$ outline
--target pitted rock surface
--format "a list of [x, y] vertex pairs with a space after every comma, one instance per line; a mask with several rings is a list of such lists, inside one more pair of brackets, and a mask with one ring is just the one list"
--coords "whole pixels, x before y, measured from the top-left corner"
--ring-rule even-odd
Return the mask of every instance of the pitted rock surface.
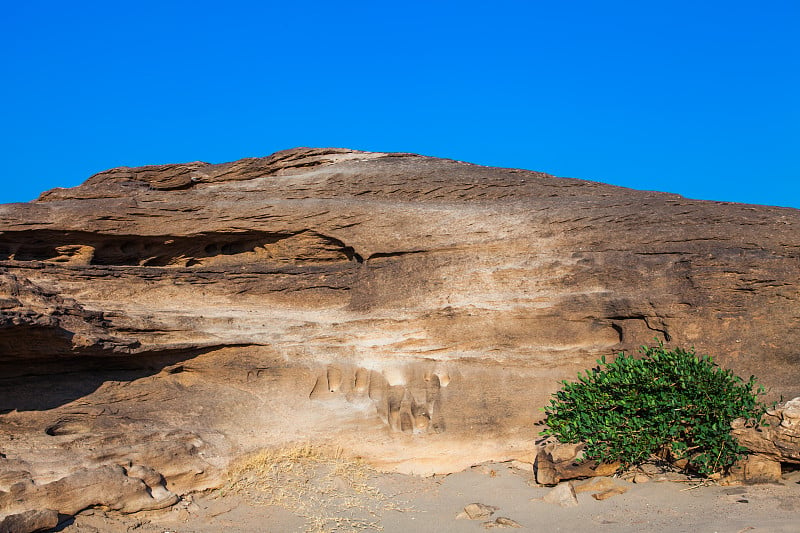
[[[524, 170], [492, 168], [408, 154], [369, 153], [343, 149], [293, 149], [269, 156], [222, 164], [193, 163], [114, 169], [93, 176], [78, 188], [49, 190], [35, 202], [0, 206], [0, 495], [4, 513], [25, 514], [20, 498], [63, 514], [82, 506], [103, 505], [126, 512], [157, 507], [188, 490], [218, 485], [229, 460], [256, 448], [311, 441], [329, 443], [392, 470], [446, 473], [484, 460], [512, 458], [529, 454], [548, 395], [601, 357], [657, 340], [711, 354], [741, 376], [757, 375], [774, 396], [796, 397], [800, 383], [800, 210], [691, 200], [672, 194], [640, 191]], [[96, 489], [51, 498], [52, 487], [73, 487], [88, 478]]]

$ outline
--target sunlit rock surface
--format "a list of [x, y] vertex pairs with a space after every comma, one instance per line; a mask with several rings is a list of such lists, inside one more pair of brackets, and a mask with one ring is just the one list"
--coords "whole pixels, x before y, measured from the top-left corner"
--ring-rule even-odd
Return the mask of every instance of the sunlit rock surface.
[[[521, 170], [492, 168], [407, 154], [367, 153], [342, 149], [294, 149], [263, 158], [216, 165], [197, 163], [115, 169], [92, 176], [80, 187], [47, 191], [35, 202], [0, 207], [0, 515], [44, 508], [67, 514], [82, 506], [102, 505], [127, 512], [169, 505], [178, 493], [218, 485], [228, 460], [255, 448], [301, 442], [327, 442], [387, 468], [420, 473], [450, 471], [484, 460], [517, 457], [530, 451], [548, 395], [600, 357], [658, 340], [714, 355], [721, 364], [746, 377], [755, 373], [774, 396], [795, 397], [800, 385], [800, 210], [689, 200], [670, 194], [640, 191]], [[85, 482], [101, 489], [78, 490]]]

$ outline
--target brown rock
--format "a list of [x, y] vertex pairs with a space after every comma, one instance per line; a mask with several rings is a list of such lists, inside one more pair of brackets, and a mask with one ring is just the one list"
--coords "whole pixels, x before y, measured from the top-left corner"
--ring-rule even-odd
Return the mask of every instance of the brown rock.
[[495, 521], [489, 521], [482, 523], [483, 527], [487, 529], [496, 528], [521, 528], [522, 526], [517, 522], [509, 518], [505, 517], [498, 517]]
[[782, 477], [786, 482], [791, 483], [795, 483], [800, 484], [800, 469], [794, 469], [796, 470], [791, 470], [787, 472], [783, 473]]
[[[173, 494], [219, 485], [232, 458], [257, 449], [325, 440], [382, 467], [418, 473], [451, 472], [487, 460], [516, 457], [536, 439], [535, 417], [562, 379], [572, 379], [600, 358], [658, 339], [710, 353], [741, 376], [755, 374], [774, 394], [795, 395], [800, 373], [795, 348], [800, 342], [796, 321], [800, 210], [699, 201], [520, 170], [492, 168], [412, 155], [304, 148], [218, 165], [199, 162], [109, 170], [91, 177], [79, 188], [50, 190], [33, 203], [0, 206], [0, 463], [0, 472], [28, 472], [9, 487], [32, 497], [19, 513], [39, 508], [74, 509], [99, 502], [126, 509], [150, 506], [162, 498], [139, 498], [150, 482]], [[551, 449], [552, 473], [537, 458], [537, 478], [602, 475], [605, 467], [565, 458]], [[792, 408], [775, 418], [781, 432], [767, 436], [773, 453], [796, 461]], [[102, 493], [79, 488], [95, 476], [102, 472]], [[62, 496], [43, 488], [66, 479]], [[136, 471], [137, 464], [161, 475], [163, 486], [148, 472]]]
[[471, 503], [464, 507], [464, 511], [455, 518], [460, 519], [465, 519], [476, 520], [486, 518], [492, 515], [495, 511], [499, 510], [499, 507], [492, 506], [479, 503]]
[[561, 478], [554, 463], [546, 452], [542, 451], [537, 456], [533, 466], [535, 474], [535, 479], [538, 484], [550, 486], [557, 485], [561, 480]]
[[582, 481], [572, 482], [576, 493], [589, 492], [600, 492], [618, 488], [622, 486], [614, 481], [613, 479], [606, 477], [597, 477]]
[[545, 503], [557, 504], [562, 507], [568, 507], [577, 506], [578, 502], [575, 490], [571, 482], [562, 482], [547, 493], [542, 499]]
[[777, 483], [781, 481], [782, 470], [780, 463], [767, 457], [756, 455], [750, 455], [744, 460], [743, 479], [745, 483]]
[[9, 512], [23, 515], [32, 508], [39, 509], [48, 506], [65, 515], [73, 515], [82, 510], [94, 506], [103, 506], [126, 513], [169, 507], [178, 501], [178, 497], [168, 491], [161, 485], [150, 486], [140, 479], [128, 477], [122, 467], [109, 465], [93, 469], [84, 469], [53, 482], [37, 486], [31, 483], [16, 483], [8, 493], [0, 493], [0, 507]]
[[599, 501], [604, 500], [617, 495], [623, 494], [628, 491], [627, 487], [618, 486], [616, 487], [601, 491], [601, 492], [592, 494], [592, 498]]
[[569, 444], [565, 445], [557, 442], [551, 442], [540, 449], [534, 464], [534, 469], [537, 483], [544, 485], [554, 485], [563, 480], [612, 475], [619, 469], [621, 463], [602, 464], [582, 458], [584, 445], [580, 444]]
[[58, 524], [59, 520], [58, 513], [51, 509], [45, 509], [41, 510], [31, 510], [16, 514], [10, 514], [0, 519], [0, 533], [31, 533], [53, 528]]
[[782, 404], [767, 413], [763, 420], [761, 425], [755, 426], [746, 425], [744, 420], [740, 419], [736, 420], [732, 423], [732, 433], [739, 443], [753, 453], [780, 463], [800, 464], [800, 396]]
[[576, 463], [582, 460], [585, 445], [581, 443], [574, 444], [570, 443], [565, 443], [554, 442], [546, 445], [545, 450], [549, 455], [550, 460], [555, 464], [562, 463]]

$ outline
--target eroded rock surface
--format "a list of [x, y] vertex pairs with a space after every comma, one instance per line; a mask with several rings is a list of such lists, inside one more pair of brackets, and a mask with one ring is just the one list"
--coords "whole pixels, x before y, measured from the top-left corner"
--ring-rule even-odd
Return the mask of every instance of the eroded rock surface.
[[[800, 271], [800, 210], [699, 201], [514, 169], [497, 169], [407, 154], [367, 153], [343, 149], [297, 149], [216, 166], [202, 162], [110, 170], [91, 177], [81, 187], [48, 191], [36, 202], [0, 206], [0, 490], [4, 513], [25, 513], [24, 501], [65, 514], [87, 504], [125, 510], [150, 508], [186, 491], [217, 484], [229, 459], [252, 449], [307, 441], [329, 442], [387, 468], [417, 472], [450, 471], [485, 460], [514, 458], [529, 453], [548, 395], [600, 357], [659, 340], [709, 353], [742, 376], [757, 375], [774, 395], [795, 396], [800, 382], [798, 311]], [[66, 503], [47, 495], [54, 483], [71, 484], [82, 475], [103, 480], [102, 498], [85, 492]]]
[[800, 465], [800, 397], [796, 397], [768, 411], [761, 424], [755, 426], [749, 425], [742, 419], [737, 419], [732, 425], [732, 432], [741, 445], [756, 453], [777, 463]]

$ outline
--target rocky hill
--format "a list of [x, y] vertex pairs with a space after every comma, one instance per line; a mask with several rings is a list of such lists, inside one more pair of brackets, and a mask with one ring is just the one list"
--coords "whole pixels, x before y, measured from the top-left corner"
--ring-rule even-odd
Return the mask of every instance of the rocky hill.
[[171, 505], [179, 493], [215, 485], [228, 460], [250, 450], [293, 442], [329, 442], [387, 468], [414, 472], [451, 471], [482, 460], [517, 457], [528, 452], [539, 429], [533, 426], [550, 394], [601, 356], [659, 341], [708, 353], [742, 376], [757, 375], [773, 396], [797, 397], [800, 386], [800, 210], [691, 200], [672, 194], [641, 191], [522, 170], [493, 168], [414, 155], [303, 148], [225, 164], [196, 163], [113, 169], [93, 176], [78, 188], [48, 190], [36, 202], [0, 206], [0, 507], [12, 512], [45, 507], [66, 514], [97, 503], [127, 511]]

